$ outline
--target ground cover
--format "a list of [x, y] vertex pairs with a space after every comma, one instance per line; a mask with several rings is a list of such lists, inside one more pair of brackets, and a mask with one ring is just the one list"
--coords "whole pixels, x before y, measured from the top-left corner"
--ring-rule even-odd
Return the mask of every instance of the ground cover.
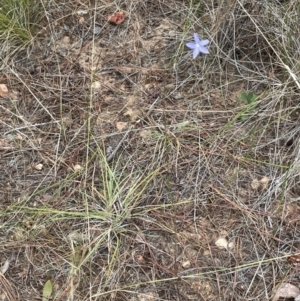
[[[0, 38], [2, 45], [0, 52], [0, 84], [6, 85], [9, 93], [0, 98], [0, 165], [2, 169], [0, 181], [1, 200], [0, 205], [0, 300], [48, 300], [91, 300], [277, 300], [276, 292], [290, 284], [292, 290], [299, 286], [298, 256], [300, 252], [299, 231], [300, 196], [299, 109], [300, 74], [299, 1], [259, 1], [237, 0], [210, 1], [176, 0], [80, 1], [0, 0]], [[209, 41], [209, 54], [200, 54], [193, 60], [193, 51], [185, 45], [192, 41], [194, 33]], [[121, 11], [125, 19], [119, 25], [109, 21], [109, 16]], [[282, 290], [281, 297], [295, 298]]]

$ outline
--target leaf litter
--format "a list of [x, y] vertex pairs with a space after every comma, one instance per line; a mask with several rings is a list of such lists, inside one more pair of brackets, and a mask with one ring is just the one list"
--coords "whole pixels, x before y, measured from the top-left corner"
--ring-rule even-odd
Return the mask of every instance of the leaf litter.
[[[16, 60], [16, 72], [26, 78], [26, 86], [7, 69], [13, 89], [20, 95], [17, 102], [1, 99], [3, 131], [15, 130], [24, 138], [3, 142], [3, 178], [1, 183], [3, 218], [4, 252], [17, 251], [21, 271], [30, 271], [29, 284], [17, 278], [14, 270], [8, 269], [5, 276], [12, 277], [22, 288], [22, 300], [34, 300], [32, 288], [41, 293], [40, 283], [47, 284], [49, 266], [60, 285], [59, 298], [64, 299], [70, 287], [78, 300], [83, 300], [87, 296], [109, 300], [126, 298], [130, 300], [160, 299], [173, 300], [234, 300], [256, 299], [258, 294], [271, 296], [272, 284], [281, 280], [287, 264], [277, 260], [277, 255], [297, 247], [298, 228], [296, 218], [297, 208], [291, 207], [298, 198], [297, 168], [284, 169], [296, 154], [285, 148], [279, 139], [282, 127], [292, 129], [298, 117], [289, 113], [288, 108], [293, 109], [293, 94], [285, 106], [275, 94], [261, 101], [259, 111], [252, 110], [245, 121], [238, 120], [240, 109], [236, 96], [252, 85], [256, 95], [278, 87], [276, 76], [272, 79], [264, 75], [265, 70], [276, 74], [274, 58], [262, 52], [269, 47], [260, 38], [245, 11], [238, 6], [204, 5], [205, 18], [199, 20], [200, 11], [191, 11], [192, 29], [184, 23], [188, 12], [181, 1], [174, 1], [174, 7], [160, 1], [160, 6], [149, 0], [143, 7], [127, 5], [126, 23], [120, 26], [107, 25], [107, 15], [116, 10], [115, 6], [94, 8], [77, 2], [71, 13], [65, 6], [49, 15], [54, 28], [40, 49], [34, 47], [28, 60], [37, 65], [32, 76]], [[193, 62], [187, 49], [179, 49], [196, 29], [203, 36], [212, 38], [211, 56], [200, 57]], [[145, 175], [159, 169], [157, 177], [144, 189], [139, 185], [136, 198], [131, 190], [135, 183], [132, 171], [138, 171]], [[109, 149], [115, 154], [108, 162], [109, 172], [103, 171], [97, 151]], [[78, 233], [86, 238], [70, 244], [69, 233]], [[233, 31], [236, 14], [242, 24], [238, 33]], [[48, 123], [53, 115], [64, 126], [58, 127]], [[253, 16], [259, 16], [260, 3], [251, 7]], [[54, 196], [39, 204], [39, 194]], [[272, 260], [258, 264], [266, 252]], [[207, 24], [206, 19], [214, 18], [219, 14], [225, 16]], [[281, 292], [287, 296], [292, 287], [284, 286]], [[90, 256], [83, 257], [85, 245], [91, 250]], [[244, 39], [243, 30], [252, 31], [249, 39]], [[135, 208], [126, 208], [132, 195]], [[78, 274], [70, 277], [76, 261]], [[257, 266], [264, 270], [262, 276], [257, 278]], [[18, 205], [18, 212], [11, 215], [10, 209]], [[136, 240], [136, 231], [141, 231], [140, 240]], [[78, 172], [83, 165], [87, 175]], [[91, 86], [93, 90], [92, 103], [89, 98]], [[112, 209], [108, 212], [106, 205], [109, 201]], [[281, 225], [279, 236], [275, 225]], [[136, 285], [124, 290], [124, 285]], [[52, 168], [45, 171], [50, 161]], [[287, 78], [279, 73], [277, 78]], [[86, 137], [92, 137], [90, 145]]]

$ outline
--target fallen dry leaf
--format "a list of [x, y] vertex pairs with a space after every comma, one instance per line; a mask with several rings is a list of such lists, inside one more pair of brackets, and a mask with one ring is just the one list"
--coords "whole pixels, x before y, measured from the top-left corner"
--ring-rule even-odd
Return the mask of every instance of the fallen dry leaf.
[[266, 189], [270, 180], [268, 177], [264, 176], [264, 177], [260, 179], [260, 183], [261, 183], [263, 189]]
[[145, 258], [141, 255], [139, 254], [135, 256], [135, 261], [139, 264], [145, 264], [146, 262]]
[[259, 180], [257, 179], [253, 179], [252, 183], [251, 184], [251, 188], [254, 190], [258, 190], [259, 188], [266, 189], [270, 180], [268, 177], [265, 176], [263, 177]]
[[42, 201], [50, 201], [53, 196], [50, 194], [46, 194], [42, 195]]
[[108, 20], [110, 23], [115, 24], [117, 25], [122, 23], [125, 19], [125, 12], [121, 11], [119, 12], [117, 12], [108, 16]]
[[149, 292], [145, 293], [138, 293], [137, 296], [137, 300], [140, 301], [153, 301], [158, 300], [160, 299], [158, 295], [156, 294], [158, 293], [152, 292]]
[[0, 84], [0, 97], [7, 97], [8, 95], [8, 89], [6, 85], [4, 84]]
[[93, 82], [91, 86], [93, 88], [91, 89], [98, 90], [102, 87], [100, 86], [102, 86], [100, 81], [97, 81]]
[[204, 256], [210, 256], [211, 255], [211, 251], [209, 250], [205, 250], [203, 253]]
[[128, 123], [126, 122], [116, 122], [116, 128], [120, 131], [121, 131], [127, 128], [128, 127]]
[[146, 139], [150, 137], [151, 137], [152, 133], [151, 130], [146, 129], [142, 129], [144, 130], [141, 130], [139, 135], [141, 136], [139, 137]]
[[131, 121], [133, 122], [137, 120], [139, 116], [138, 117], [139, 113], [139, 110], [130, 108], [123, 114], [125, 116], [129, 116]]
[[252, 184], [251, 182], [251, 186], [253, 190], [257, 190], [260, 186], [260, 184], [258, 180], [257, 179], [253, 179]]
[[8, 138], [4, 137], [5, 138], [1, 138], [0, 141], [0, 148], [7, 149], [11, 148], [10, 141], [8, 140], [10, 140], [8, 136]]
[[128, 96], [127, 99], [126, 107], [129, 107], [135, 105], [137, 102], [138, 104], [139, 99], [138, 97], [131, 95], [133, 96]]
[[275, 294], [272, 300], [272, 301], [276, 301], [280, 298], [295, 298], [299, 296], [300, 295], [300, 291], [299, 288], [294, 285], [287, 283], [282, 283], [281, 285], [274, 290]]
[[292, 255], [287, 258], [289, 260], [287, 261], [294, 264], [299, 263], [300, 263], [300, 253], [296, 254], [294, 254]]
[[80, 17], [78, 21], [79, 24], [83, 24], [85, 21], [84, 17]]

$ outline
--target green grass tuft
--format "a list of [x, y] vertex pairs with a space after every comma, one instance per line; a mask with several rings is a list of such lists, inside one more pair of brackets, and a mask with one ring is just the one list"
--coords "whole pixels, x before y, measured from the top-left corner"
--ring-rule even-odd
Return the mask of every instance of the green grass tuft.
[[0, 0], [0, 42], [9, 41], [10, 43], [21, 44], [26, 43], [32, 40], [35, 31], [38, 23], [41, 18], [42, 6], [40, 0]]

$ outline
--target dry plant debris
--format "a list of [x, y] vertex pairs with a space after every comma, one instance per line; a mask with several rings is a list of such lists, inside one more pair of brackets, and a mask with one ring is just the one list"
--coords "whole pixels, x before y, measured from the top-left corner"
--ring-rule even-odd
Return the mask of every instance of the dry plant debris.
[[[0, 143], [0, 249], [1, 253], [0, 296], [3, 300], [36, 300], [41, 298], [48, 280], [51, 284], [51, 297], [56, 300], [215, 300], [219, 301], [270, 300], [289, 296], [296, 297], [299, 280], [297, 255], [300, 249], [299, 213], [300, 187], [299, 154], [300, 132], [299, 80], [300, 72], [299, 16], [298, 1], [261, 1], [255, 0], [205, 1], [158, 0], [132, 1], [36, 1], [30, 7], [42, 8], [30, 32], [26, 31], [25, 43], [15, 43], [15, 37], [23, 33], [14, 27], [5, 35], [2, 30], [0, 92], [1, 128]], [[186, 45], [195, 32], [199, 34], [192, 45], [195, 61]], [[200, 51], [205, 52], [209, 40], [209, 53], [198, 55]], [[50, 295], [48, 288], [43, 297]]]

